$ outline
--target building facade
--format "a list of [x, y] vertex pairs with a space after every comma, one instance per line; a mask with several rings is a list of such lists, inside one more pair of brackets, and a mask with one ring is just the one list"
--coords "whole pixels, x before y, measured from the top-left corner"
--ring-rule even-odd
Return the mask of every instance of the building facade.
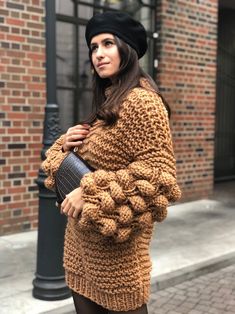
[[[94, 13], [106, 10], [122, 10], [128, 12], [143, 23], [147, 30], [148, 35], [149, 53], [140, 61], [143, 68], [153, 76], [172, 110], [171, 124], [177, 163], [178, 179], [183, 192], [183, 201], [208, 197], [213, 191], [214, 181], [235, 179], [235, 138], [234, 125], [235, 111], [234, 107], [235, 63], [234, 34], [231, 30], [234, 25], [235, 10], [230, 1], [206, 0], [147, 0], [143, 1], [93, 0], [80, 1], [64, 0], [56, 0], [55, 4], [56, 22], [56, 45], [55, 49], [56, 67], [56, 91], [61, 131], [84, 119], [91, 110], [91, 74], [84, 35], [86, 22]], [[0, 1], [0, 36], [1, 40], [0, 103], [0, 235], [38, 228], [38, 187], [35, 181], [40, 166], [43, 135], [44, 112], [47, 101], [46, 86], [46, 68], [50, 61], [46, 57], [46, 42], [45, 1], [34, 0]]]

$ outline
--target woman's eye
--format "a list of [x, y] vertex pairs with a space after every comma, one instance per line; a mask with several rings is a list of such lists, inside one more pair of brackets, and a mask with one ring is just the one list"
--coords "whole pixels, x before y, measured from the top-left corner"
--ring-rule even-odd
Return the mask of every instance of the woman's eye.
[[97, 50], [97, 46], [93, 46], [89, 49], [91, 49], [91, 52], [93, 52]]
[[105, 43], [107, 45], [105, 46], [109, 46], [108, 47], [114, 44], [113, 43], [112, 41], [108, 41]]

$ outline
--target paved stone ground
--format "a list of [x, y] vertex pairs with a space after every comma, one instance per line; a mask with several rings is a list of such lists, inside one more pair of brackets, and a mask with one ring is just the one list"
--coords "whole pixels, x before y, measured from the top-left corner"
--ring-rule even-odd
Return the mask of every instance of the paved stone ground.
[[158, 291], [152, 291], [151, 298], [148, 306], [149, 314], [235, 314], [235, 264], [212, 273], [207, 274], [166, 289]]

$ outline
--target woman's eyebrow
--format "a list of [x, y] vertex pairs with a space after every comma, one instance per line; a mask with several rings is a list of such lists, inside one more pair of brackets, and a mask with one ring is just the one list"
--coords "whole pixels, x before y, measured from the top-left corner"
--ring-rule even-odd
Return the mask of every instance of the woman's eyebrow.
[[[110, 40], [114, 41], [114, 38], [106, 37], [108, 38], [105, 38], [100, 42], [103, 43], [108, 40]], [[98, 42], [92, 42], [90, 45], [91, 47], [98, 44], [96, 43]]]
[[91, 47], [96, 46], [94, 45], [98, 45], [95, 43], [91, 43], [90, 46]]

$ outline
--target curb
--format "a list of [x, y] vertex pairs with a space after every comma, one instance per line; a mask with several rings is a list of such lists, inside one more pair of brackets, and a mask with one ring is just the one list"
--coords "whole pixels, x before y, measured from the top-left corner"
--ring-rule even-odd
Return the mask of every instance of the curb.
[[214, 272], [220, 269], [225, 268], [235, 263], [235, 252], [231, 252], [233, 253], [226, 254], [219, 257], [215, 258], [190, 266], [158, 276], [153, 277], [151, 280], [151, 289], [162, 290], [172, 286], [174, 286], [188, 280], [194, 279], [195, 278], [209, 273]]
[[[226, 254], [219, 257], [208, 260], [191, 266], [185, 267], [179, 270], [167, 273], [163, 275], [152, 277], [151, 282], [151, 290], [156, 291], [163, 290], [181, 283], [209, 273], [214, 272], [220, 269], [225, 268], [235, 263], [235, 252], [231, 252], [233, 253]], [[76, 314], [73, 303], [72, 305], [68, 305], [49, 311], [41, 312], [41, 314]]]

